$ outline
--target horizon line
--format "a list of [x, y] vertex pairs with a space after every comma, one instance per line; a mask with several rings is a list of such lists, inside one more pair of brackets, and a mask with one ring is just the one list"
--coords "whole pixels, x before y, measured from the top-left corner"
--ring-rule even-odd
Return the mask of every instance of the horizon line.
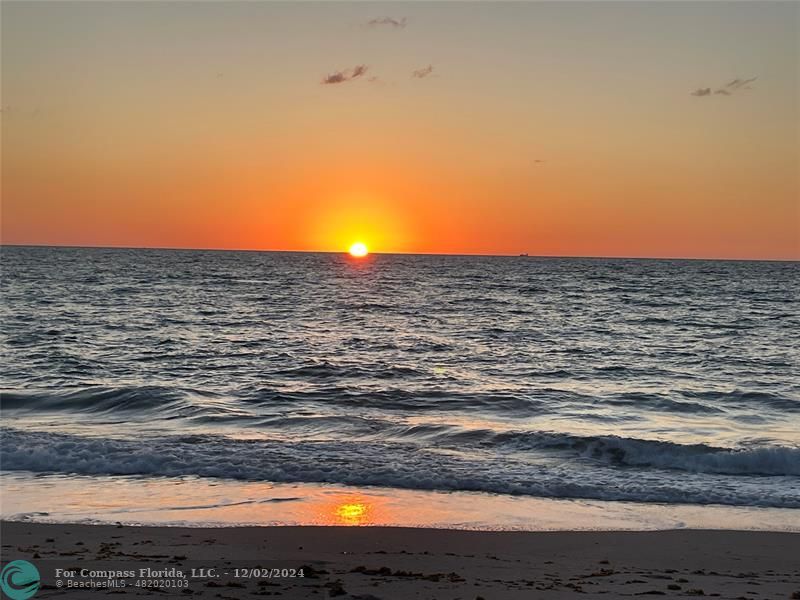
[[[558, 255], [518, 253], [520, 254], [498, 253], [412, 252], [386, 252], [370, 251], [368, 255], [405, 256], [435, 256], [519, 258], [552, 259], [645, 260], [723, 261], [728, 262], [784, 262], [789, 263], [800, 262], [800, 258], [736, 258], [714, 257], [650, 256], [615, 255]], [[0, 242], [0, 248], [11, 247], [26, 248], [96, 249], [119, 250], [191, 251], [222, 252], [283, 253], [308, 254], [348, 254], [347, 250], [336, 251], [330, 250], [296, 250], [274, 249], [234, 248], [202, 247], [159, 246], [119, 246], [55, 244], [10, 244]]]

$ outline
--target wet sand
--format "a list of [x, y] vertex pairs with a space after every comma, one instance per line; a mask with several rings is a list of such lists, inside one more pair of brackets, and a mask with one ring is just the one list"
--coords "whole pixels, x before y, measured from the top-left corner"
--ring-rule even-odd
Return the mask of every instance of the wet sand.
[[[2, 560], [27, 559], [39, 568], [43, 584], [35, 598], [91, 598], [113, 594], [118, 597], [285, 598], [412, 598], [488, 600], [507, 598], [614, 598], [641, 595], [680, 597], [705, 596], [724, 598], [800, 598], [800, 533], [682, 530], [651, 532], [503, 532], [371, 527], [281, 527], [191, 528], [78, 525], [2, 522]], [[113, 578], [80, 574], [82, 569], [97, 571], [134, 571], [134, 576]], [[77, 588], [89, 581], [113, 587]], [[58, 568], [76, 573], [56, 578]], [[139, 569], [152, 569], [144, 576]]]

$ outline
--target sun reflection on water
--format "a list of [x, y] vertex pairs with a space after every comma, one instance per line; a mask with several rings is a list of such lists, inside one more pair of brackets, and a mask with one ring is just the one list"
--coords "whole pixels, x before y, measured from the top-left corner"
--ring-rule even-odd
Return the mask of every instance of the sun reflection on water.
[[359, 525], [367, 523], [369, 519], [370, 508], [368, 504], [361, 502], [346, 502], [336, 506], [335, 511], [335, 516], [340, 523], [346, 525]]
[[312, 500], [308, 505], [313, 506], [312, 510], [316, 515], [316, 521], [321, 524], [328, 525], [353, 526], [366, 526], [384, 523], [391, 519], [391, 511], [388, 506], [389, 502], [388, 498], [366, 493], [335, 493], [327, 492]]

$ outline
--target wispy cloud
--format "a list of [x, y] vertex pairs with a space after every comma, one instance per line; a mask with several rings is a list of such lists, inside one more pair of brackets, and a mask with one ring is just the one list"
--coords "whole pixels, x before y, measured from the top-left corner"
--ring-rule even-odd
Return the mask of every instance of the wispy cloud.
[[333, 72], [324, 77], [321, 82], [323, 85], [332, 84], [338, 84], [354, 80], [363, 76], [368, 71], [368, 66], [362, 64], [349, 69]]
[[433, 73], [434, 68], [431, 64], [426, 67], [414, 70], [411, 75], [414, 79], [415, 78], [421, 79], [427, 77]]
[[752, 78], [744, 79], [737, 78], [732, 80], [720, 87], [712, 91], [711, 87], [698, 88], [691, 92], [690, 95], [698, 97], [702, 97], [714, 95], [731, 96], [742, 90], [748, 90], [752, 89], [751, 84], [757, 80], [757, 76]]
[[750, 84], [756, 81], [758, 77], [754, 77], [742, 80], [737, 78], [729, 82], [722, 88], [730, 93], [731, 93], [740, 89], [751, 89]]
[[407, 24], [407, 20], [405, 17], [399, 18], [390, 17], [386, 16], [387, 17], [374, 18], [366, 22], [366, 27], [381, 27], [383, 26], [395, 29], [400, 29], [405, 28]]

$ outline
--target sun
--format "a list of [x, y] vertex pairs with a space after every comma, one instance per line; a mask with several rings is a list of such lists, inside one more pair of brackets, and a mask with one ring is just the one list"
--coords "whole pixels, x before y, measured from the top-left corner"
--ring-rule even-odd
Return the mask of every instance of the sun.
[[354, 257], [365, 257], [368, 253], [368, 248], [364, 243], [360, 242], [356, 242], [351, 245], [349, 249], [350, 255]]

